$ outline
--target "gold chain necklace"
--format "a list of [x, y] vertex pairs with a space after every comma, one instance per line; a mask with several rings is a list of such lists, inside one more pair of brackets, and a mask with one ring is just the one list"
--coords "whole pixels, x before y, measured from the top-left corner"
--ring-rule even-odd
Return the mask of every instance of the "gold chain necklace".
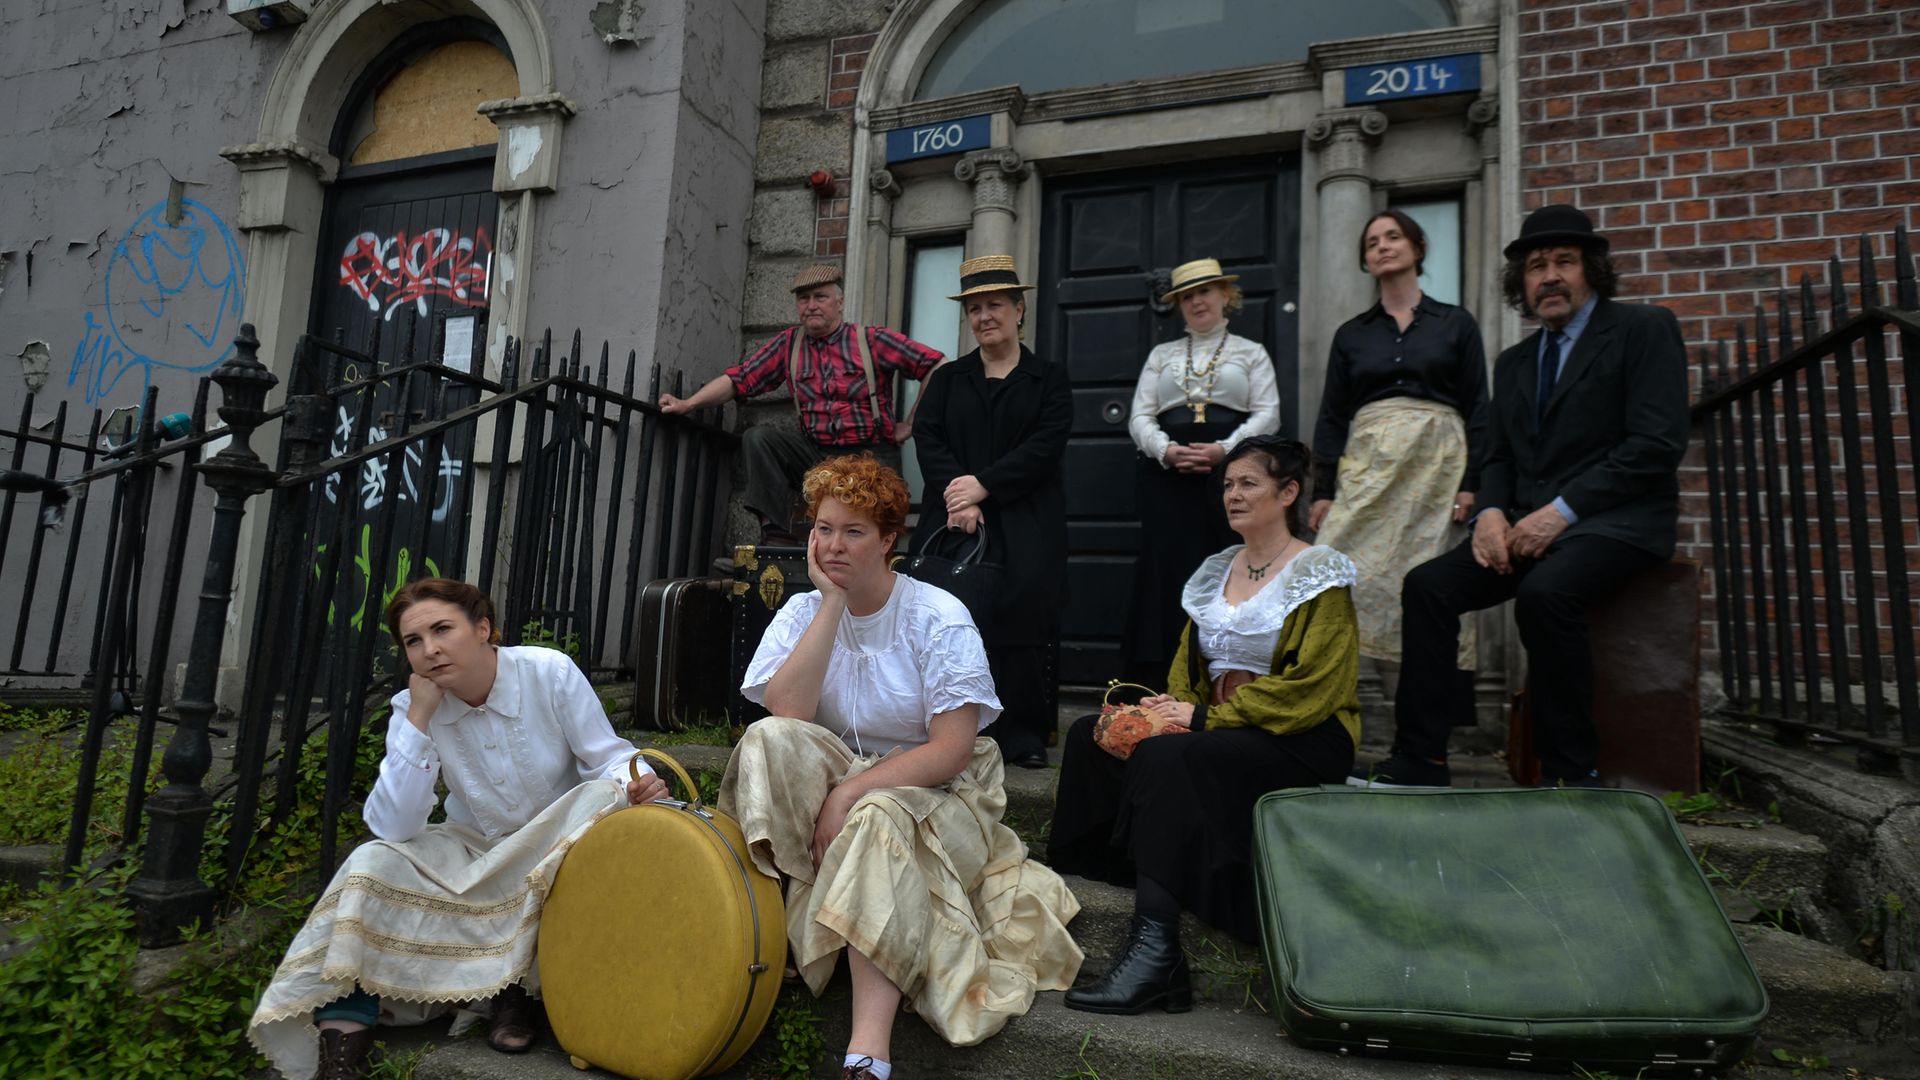
[[1204, 367], [1197, 374], [1205, 382], [1197, 388], [1200, 392], [1196, 400], [1195, 372], [1193, 365], [1193, 343], [1195, 335], [1190, 331], [1186, 338], [1186, 356], [1181, 386], [1186, 396], [1186, 404], [1192, 412], [1195, 423], [1205, 423], [1207, 406], [1218, 375], [1218, 368], [1229, 336], [1223, 324], [1221, 331], [1221, 339]]

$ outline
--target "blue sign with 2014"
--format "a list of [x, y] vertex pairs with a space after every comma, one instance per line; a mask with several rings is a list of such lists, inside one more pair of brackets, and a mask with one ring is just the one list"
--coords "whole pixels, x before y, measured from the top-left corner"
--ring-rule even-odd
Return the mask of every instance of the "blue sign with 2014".
[[889, 164], [921, 158], [950, 154], [989, 147], [991, 139], [991, 116], [983, 114], [954, 120], [948, 120], [887, 132], [886, 159]]
[[1480, 87], [1480, 55], [1465, 54], [1345, 69], [1345, 105], [1367, 104], [1390, 100], [1475, 91]]

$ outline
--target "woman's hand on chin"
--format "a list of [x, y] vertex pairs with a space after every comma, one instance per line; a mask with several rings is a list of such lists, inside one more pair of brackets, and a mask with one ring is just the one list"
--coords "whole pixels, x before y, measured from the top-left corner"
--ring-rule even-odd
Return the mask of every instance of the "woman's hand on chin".
[[416, 672], [409, 675], [408, 687], [410, 694], [408, 720], [424, 734], [428, 732], [428, 723], [444, 696], [444, 689], [427, 677]]
[[831, 579], [818, 557], [817, 548], [819, 541], [819, 532], [809, 532], [807, 544], [807, 563], [809, 579], [821, 595], [823, 601], [834, 598], [845, 599], [846, 589]]

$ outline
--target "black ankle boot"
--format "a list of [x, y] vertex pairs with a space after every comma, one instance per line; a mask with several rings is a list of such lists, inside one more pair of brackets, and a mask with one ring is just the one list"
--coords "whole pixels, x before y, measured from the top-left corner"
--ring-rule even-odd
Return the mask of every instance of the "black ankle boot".
[[320, 1033], [320, 1058], [317, 1080], [361, 1080], [365, 1075], [366, 1060], [373, 1043], [374, 1036], [371, 1027], [351, 1032], [343, 1032], [336, 1029], [323, 1029]]
[[1133, 1015], [1157, 1006], [1172, 1014], [1190, 1011], [1192, 1000], [1189, 968], [1179, 941], [1177, 922], [1135, 914], [1127, 942], [1105, 978], [1093, 985], [1068, 991], [1064, 1003], [1071, 1009], [1104, 1014]]

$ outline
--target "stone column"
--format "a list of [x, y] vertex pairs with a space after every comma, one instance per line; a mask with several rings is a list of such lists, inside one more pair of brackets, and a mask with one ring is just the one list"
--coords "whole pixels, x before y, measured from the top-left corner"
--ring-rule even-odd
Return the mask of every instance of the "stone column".
[[[862, 283], [862, 310], [869, 323], [886, 323], [889, 314], [888, 293], [892, 278], [891, 269], [892, 234], [891, 215], [894, 201], [901, 195], [902, 189], [894, 175], [886, 168], [876, 168], [869, 173], [869, 192], [863, 241], [864, 265], [867, 271]], [[849, 263], [855, 253], [849, 250]]]
[[972, 185], [974, 198], [971, 227], [966, 244], [966, 253], [969, 258], [992, 254], [1012, 254], [1015, 241], [1015, 195], [1017, 186], [1030, 170], [1017, 151], [1009, 147], [998, 147], [965, 154], [955, 167], [955, 178]]
[[[1330, 342], [1334, 331], [1342, 322], [1370, 306], [1374, 299], [1372, 282], [1359, 266], [1356, 252], [1359, 234], [1373, 211], [1372, 149], [1388, 126], [1387, 116], [1373, 109], [1344, 109], [1322, 113], [1307, 128], [1307, 142], [1319, 155], [1318, 208], [1318, 259], [1313, 271], [1320, 283], [1315, 341]], [[1320, 371], [1314, 401], [1325, 373]]]
[[[1501, 280], [1504, 265], [1501, 163], [1500, 100], [1496, 94], [1484, 94], [1472, 102], [1466, 114], [1466, 131], [1478, 140], [1482, 159], [1479, 206], [1475, 221], [1468, 226], [1467, 241], [1476, 256], [1477, 281], [1463, 284], [1463, 296], [1474, 290], [1484, 339], [1491, 348], [1487, 360], [1490, 386], [1493, 359], [1497, 355], [1499, 322], [1505, 309]], [[1504, 747], [1507, 728], [1507, 705], [1514, 689], [1525, 683], [1524, 653], [1511, 618], [1511, 605], [1505, 604], [1475, 614], [1478, 648], [1475, 693], [1478, 727], [1471, 742], [1486, 750]]]

